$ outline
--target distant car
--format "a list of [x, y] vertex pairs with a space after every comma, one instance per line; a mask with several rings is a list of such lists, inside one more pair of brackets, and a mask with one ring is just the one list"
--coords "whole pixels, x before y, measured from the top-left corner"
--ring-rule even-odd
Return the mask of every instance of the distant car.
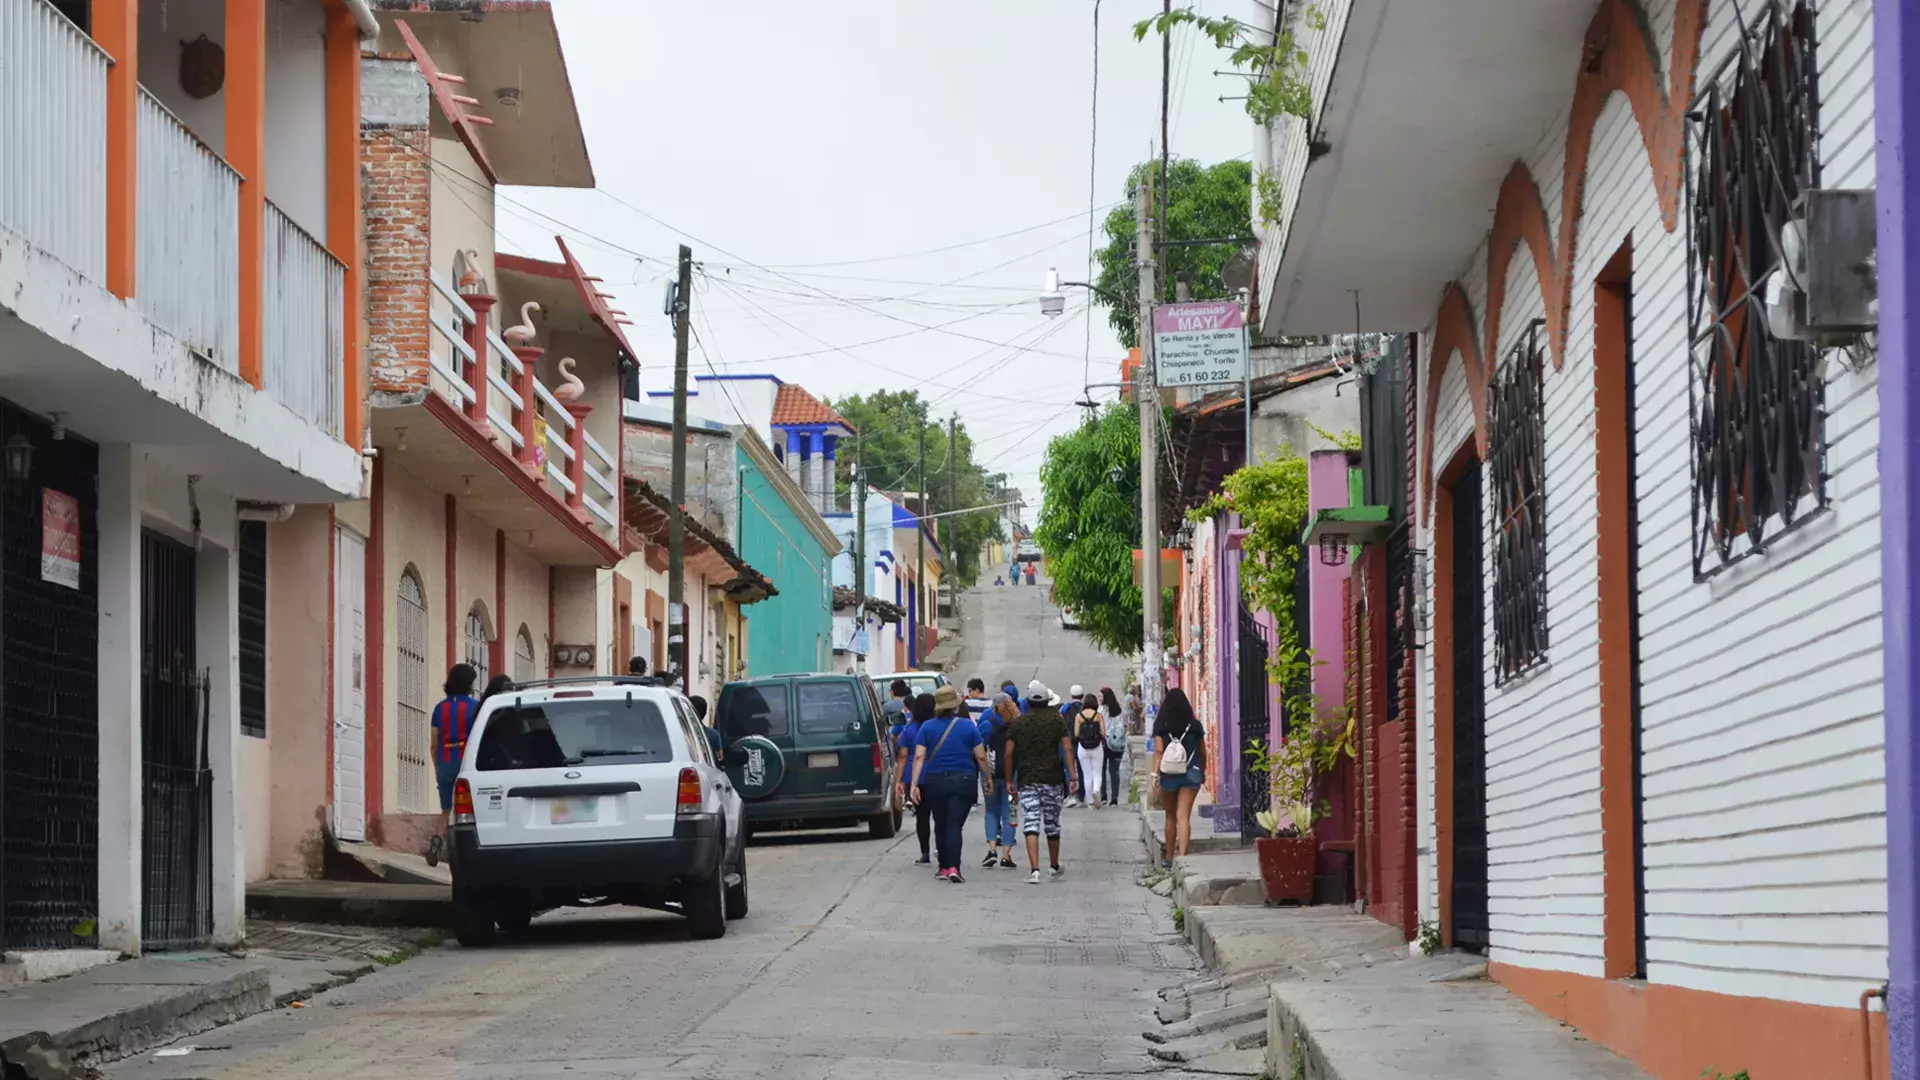
[[536, 912], [554, 907], [608, 901], [685, 914], [696, 940], [722, 937], [728, 920], [746, 916], [748, 904], [744, 807], [732, 781], [715, 761], [704, 728], [684, 695], [650, 678], [549, 679], [520, 685], [490, 697], [474, 721], [455, 786], [450, 834], [453, 930], [461, 945], [490, 945], [497, 930], [522, 931]]
[[1019, 542], [1016, 551], [1015, 562], [1039, 562], [1042, 558], [1042, 553], [1037, 544], [1030, 540]]
[[950, 681], [940, 672], [904, 671], [873, 676], [872, 682], [878, 692], [885, 694], [895, 680], [906, 682], [911, 695], [932, 694], [941, 686], [950, 685]]
[[895, 801], [894, 751], [873, 684], [866, 676], [842, 674], [794, 674], [730, 682], [721, 689], [713, 714], [724, 744], [726, 770], [744, 801], [745, 820], [754, 831], [777, 828], [840, 828], [864, 823], [875, 838], [892, 838], [901, 825], [905, 808]]
[[1063, 629], [1081, 629], [1081, 624], [1077, 612], [1070, 608], [1062, 607], [1059, 612], [1060, 624]]

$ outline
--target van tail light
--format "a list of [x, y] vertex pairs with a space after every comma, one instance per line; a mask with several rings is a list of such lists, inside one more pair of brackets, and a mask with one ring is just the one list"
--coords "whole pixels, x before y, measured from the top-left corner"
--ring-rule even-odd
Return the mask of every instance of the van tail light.
[[884, 772], [884, 760], [882, 747], [877, 743], [871, 745], [871, 765], [876, 774]]
[[466, 778], [458, 778], [454, 786], [453, 797], [453, 824], [458, 825], [470, 825], [475, 823], [475, 814], [471, 788]]
[[692, 768], [684, 768], [679, 772], [676, 808], [676, 814], [698, 813], [702, 807], [703, 797], [702, 785], [697, 771]]

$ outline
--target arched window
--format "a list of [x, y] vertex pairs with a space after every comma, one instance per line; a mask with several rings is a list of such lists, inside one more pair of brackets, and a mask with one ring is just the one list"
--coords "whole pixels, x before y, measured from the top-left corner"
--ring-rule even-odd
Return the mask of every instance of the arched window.
[[491, 676], [489, 669], [489, 636], [487, 614], [483, 603], [476, 601], [467, 615], [464, 660], [476, 670], [476, 688], [483, 689]]
[[516, 634], [514, 648], [512, 678], [519, 683], [536, 678], [534, 643], [529, 628], [523, 623]]
[[437, 808], [437, 792], [430, 777], [430, 713], [432, 698], [428, 675], [428, 618], [425, 590], [417, 570], [410, 564], [402, 574], [396, 604], [396, 664], [398, 796], [401, 808], [409, 812], [431, 812]]

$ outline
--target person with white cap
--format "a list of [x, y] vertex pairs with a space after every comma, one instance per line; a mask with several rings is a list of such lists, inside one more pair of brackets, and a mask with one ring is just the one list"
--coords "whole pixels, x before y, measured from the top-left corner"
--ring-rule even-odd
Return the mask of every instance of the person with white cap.
[[[1071, 735], [1074, 717], [1079, 710], [1084, 688], [1079, 684], [1072, 684], [1064, 701], [1057, 693], [1051, 695], [1051, 705], [1057, 708]], [[1072, 808], [1083, 805], [1084, 795], [1084, 776], [1069, 768], [1074, 755], [1071, 749], [1064, 752], [1062, 763], [1063, 770], [1073, 777], [1066, 790], [1065, 807]]]
[[1017, 794], [1030, 869], [1028, 884], [1040, 884], [1042, 877], [1039, 861], [1039, 838], [1044, 832], [1050, 857], [1046, 877], [1057, 880], [1063, 873], [1060, 864], [1060, 815], [1064, 786], [1074, 778], [1069, 733], [1055, 706], [1060, 699], [1037, 679], [1027, 686], [1028, 712], [1009, 723], [1001, 764], [1007, 782]]

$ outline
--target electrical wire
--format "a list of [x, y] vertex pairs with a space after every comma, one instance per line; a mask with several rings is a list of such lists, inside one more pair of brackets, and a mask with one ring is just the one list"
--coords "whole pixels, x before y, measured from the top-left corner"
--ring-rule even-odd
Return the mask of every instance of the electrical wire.
[[783, 264], [767, 264], [772, 268], [789, 269], [832, 268], [909, 259], [927, 255], [943, 253], [986, 244], [1036, 231], [1073, 220], [1079, 216], [1077, 211], [1058, 219], [976, 240], [962, 242], [911, 252], [891, 255], [826, 262]]

